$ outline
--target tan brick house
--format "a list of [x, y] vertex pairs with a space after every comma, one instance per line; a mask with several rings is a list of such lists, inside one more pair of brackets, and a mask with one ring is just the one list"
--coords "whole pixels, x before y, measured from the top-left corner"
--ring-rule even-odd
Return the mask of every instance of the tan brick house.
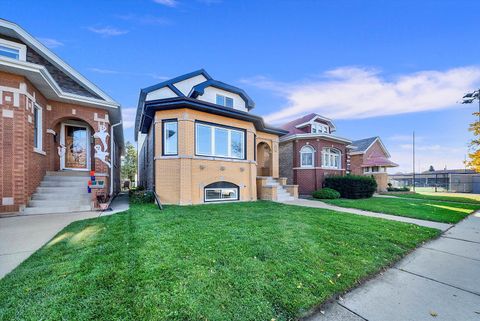
[[[123, 146], [123, 133], [120, 108], [119, 104], [77, 72], [19, 26], [11, 22], [0, 19], [0, 212], [9, 212], [22, 211], [29, 213], [62, 212], [88, 210], [97, 206], [95, 193], [114, 194], [119, 188], [119, 159]], [[95, 171], [95, 181], [89, 184], [91, 171]]]
[[286, 131], [266, 125], [261, 117], [251, 114], [255, 102], [241, 89], [213, 79], [206, 71], [202, 69], [141, 90], [136, 120], [136, 137], [139, 143], [139, 184], [156, 192], [163, 203], [170, 204], [196, 204], [210, 202], [241, 201], [250, 201], [258, 198], [275, 200], [288, 199], [297, 194], [294, 186], [285, 186], [286, 181], [279, 178], [278, 151], [279, 136], [287, 133]]
[[318, 189], [322, 188], [325, 177], [333, 175], [345, 175], [348, 170], [348, 156], [351, 140], [334, 135], [336, 128], [331, 119], [312, 113], [280, 126], [289, 133], [280, 138], [280, 175], [287, 178], [287, 183], [298, 185], [299, 194], [304, 195], [308, 195]]
[[390, 160], [390, 155], [388, 151], [379, 136], [353, 141], [352, 144], [354, 147], [350, 153], [350, 170], [352, 174], [359, 175], [372, 175], [376, 180], [378, 186], [376, 191], [383, 192], [387, 190], [388, 180], [387, 168], [397, 167], [398, 165]]

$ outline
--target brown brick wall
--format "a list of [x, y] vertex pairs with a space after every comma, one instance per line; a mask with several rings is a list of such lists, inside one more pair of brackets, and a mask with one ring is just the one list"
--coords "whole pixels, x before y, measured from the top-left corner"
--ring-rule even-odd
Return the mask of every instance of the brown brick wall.
[[[288, 183], [298, 185], [298, 193], [301, 195], [308, 195], [317, 189], [322, 188], [325, 177], [332, 175], [345, 175], [347, 166], [346, 144], [338, 143], [316, 138], [302, 139], [284, 142], [280, 143], [281, 156], [280, 154], [281, 165], [280, 163], [281, 176], [288, 178]], [[341, 151], [342, 170], [328, 169], [321, 168], [322, 149], [328, 147], [335, 148]], [[301, 168], [300, 163], [300, 149], [307, 144], [313, 147], [315, 150], [314, 168]], [[289, 167], [292, 171], [291, 178], [289, 176]]]
[[[6, 212], [17, 211], [27, 204], [30, 197], [35, 191], [47, 171], [55, 171], [61, 169], [57, 150], [60, 140], [60, 125], [62, 121], [69, 120], [83, 121], [90, 126], [91, 134], [98, 130], [98, 123], [95, 119], [95, 112], [99, 118], [104, 118], [107, 112], [103, 109], [71, 104], [48, 100], [26, 78], [16, 75], [0, 72], [0, 172], [1, 176], [0, 183], [0, 212]], [[42, 131], [43, 153], [34, 152], [34, 135], [33, 112], [34, 101], [42, 108]], [[93, 158], [94, 152], [92, 148], [91, 155], [91, 167], [99, 174], [109, 175], [110, 168], [98, 159]], [[14, 197], [14, 205], [5, 205], [10, 199]], [[100, 144], [100, 139], [95, 139], [91, 147], [96, 144]], [[47, 129], [54, 130], [57, 135], [47, 133]], [[108, 150], [110, 152], [110, 140], [107, 138]], [[107, 123], [107, 130], [110, 134], [110, 127]], [[106, 188], [109, 192], [109, 183]]]

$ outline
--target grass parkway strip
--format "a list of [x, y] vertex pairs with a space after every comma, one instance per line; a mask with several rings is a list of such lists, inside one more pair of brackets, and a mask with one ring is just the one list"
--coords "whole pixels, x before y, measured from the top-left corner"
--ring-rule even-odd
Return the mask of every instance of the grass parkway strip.
[[388, 266], [425, 241], [438, 235], [440, 231], [415, 225], [324, 210], [259, 201], [253, 202], [180, 207], [168, 205], [164, 211], [158, 211], [154, 205], [134, 205], [124, 213], [72, 223], [0, 282], [0, 320], [76, 319], [121, 320], [288, 320], [300, 318], [336, 294], [343, 293]]
[[464, 204], [452, 202], [444, 202], [425, 200], [411, 200], [407, 198], [393, 198], [374, 197], [366, 199], [340, 199], [322, 200], [323, 202], [341, 207], [352, 208], [369, 211], [427, 220], [446, 223], [457, 223], [476, 210], [480, 209], [480, 204]]

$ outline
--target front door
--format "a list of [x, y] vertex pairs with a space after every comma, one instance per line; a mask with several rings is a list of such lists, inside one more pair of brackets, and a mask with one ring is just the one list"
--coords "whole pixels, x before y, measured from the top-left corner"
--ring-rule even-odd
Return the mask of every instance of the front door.
[[62, 129], [61, 142], [65, 149], [64, 157], [61, 158], [61, 169], [80, 170], [90, 170], [89, 132], [88, 127], [79, 125], [69, 124], [62, 124]]

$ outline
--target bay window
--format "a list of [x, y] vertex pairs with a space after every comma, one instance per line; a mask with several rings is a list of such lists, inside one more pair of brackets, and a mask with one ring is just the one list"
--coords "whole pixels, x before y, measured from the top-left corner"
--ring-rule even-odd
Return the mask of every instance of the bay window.
[[341, 153], [339, 150], [332, 148], [324, 148], [322, 151], [322, 167], [325, 168], [337, 169], [341, 169]]
[[243, 130], [235, 129], [218, 125], [214, 125], [198, 122], [194, 125], [196, 126], [195, 143], [197, 155], [205, 156], [222, 157], [230, 158], [245, 159], [245, 133]]

